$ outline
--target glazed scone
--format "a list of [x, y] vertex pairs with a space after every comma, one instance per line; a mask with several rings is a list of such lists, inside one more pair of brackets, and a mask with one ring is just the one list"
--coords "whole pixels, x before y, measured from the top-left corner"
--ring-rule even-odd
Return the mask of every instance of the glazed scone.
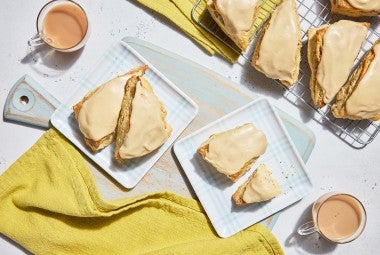
[[366, 37], [370, 23], [341, 20], [331, 25], [325, 25], [319, 28], [312, 28], [308, 30], [308, 50], [307, 55], [311, 73], [310, 84], [311, 96], [315, 105], [320, 108], [332, 101], [339, 90], [345, 83], [354, 65], [354, 62]]
[[252, 174], [247, 181], [242, 184], [233, 195], [232, 198], [235, 202], [236, 205], [242, 205], [250, 203], [255, 203], [270, 200], [278, 195], [282, 192], [280, 187], [276, 180], [272, 176], [272, 174], [265, 164], [260, 164], [258, 168]]
[[270, 78], [280, 80], [285, 86], [289, 87], [296, 83], [298, 79], [301, 56], [301, 32], [300, 23], [295, 0], [283, 0], [276, 8], [272, 14], [270, 20], [266, 23], [256, 46], [252, 59], [252, 66]]
[[203, 159], [214, 167], [218, 171], [224, 174], [234, 182], [247, 171], [249, 170], [251, 166], [265, 151], [267, 147], [267, 140], [265, 134], [259, 130], [251, 123], [247, 123], [243, 125], [220, 133], [214, 134], [198, 148], [198, 153], [202, 155]]
[[366, 54], [362, 61], [346, 83], [339, 92], [335, 103], [332, 107], [332, 112], [335, 117], [340, 118], [346, 118], [355, 120], [364, 119], [370, 119], [375, 121], [380, 120], [380, 38]]
[[86, 94], [82, 100], [73, 106], [74, 116], [78, 123], [80, 131], [84, 136], [84, 141], [93, 152], [97, 151], [111, 144], [114, 139], [114, 136], [118, 118], [124, 93], [124, 88], [128, 79], [134, 75], [138, 75], [140, 76], [144, 74], [148, 66], [142, 66], [134, 69], [103, 84]]
[[144, 78], [140, 76], [133, 76], [128, 81], [125, 87], [125, 92], [116, 130], [116, 144], [114, 154], [115, 159], [121, 163], [126, 160], [143, 156], [155, 150], [163, 144], [169, 137], [172, 131], [171, 127], [165, 120], [167, 113], [164, 106], [157, 97], [148, 81]]
[[257, 12], [259, 7], [259, 0], [207, 0], [207, 8], [210, 14], [215, 21], [227, 36], [244, 52], [247, 48], [253, 36], [256, 31], [256, 27], [254, 25], [256, 17]]
[[331, 12], [334, 14], [340, 14], [354, 17], [369, 16], [375, 16], [380, 15], [380, 1], [378, 0], [330, 0], [331, 4]]

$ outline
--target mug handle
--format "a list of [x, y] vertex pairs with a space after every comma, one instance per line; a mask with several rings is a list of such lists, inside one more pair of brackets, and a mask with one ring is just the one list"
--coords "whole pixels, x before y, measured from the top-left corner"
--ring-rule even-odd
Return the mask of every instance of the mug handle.
[[313, 221], [309, 221], [305, 223], [300, 226], [297, 231], [299, 233], [297, 234], [303, 235], [307, 235], [311, 234], [315, 232], [317, 232], [317, 227], [316, 229], [315, 225]]
[[29, 39], [27, 43], [28, 43], [29, 46], [34, 47], [44, 44], [45, 42], [42, 38], [41, 34], [38, 34], [36, 35], [30, 39]]

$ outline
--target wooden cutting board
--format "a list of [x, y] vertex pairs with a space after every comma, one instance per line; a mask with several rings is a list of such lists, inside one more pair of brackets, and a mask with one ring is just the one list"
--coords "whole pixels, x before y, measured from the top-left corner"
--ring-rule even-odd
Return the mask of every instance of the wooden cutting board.
[[[232, 82], [228, 79], [198, 64], [150, 43], [131, 37], [126, 37], [122, 40], [128, 44], [198, 104], [199, 108], [198, 114], [193, 121], [180, 136], [182, 137], [196, 130], [259, 97], [241, 85]], [[89, 161], [100, 191], [106, 199], [114, 199], [129, 196], [136, 196], [144, 193], [167, 190], [189, 197], [196, 197], [189, 183], [174, 154], [170, 148], [135, 187], [129, 191], [122, 187], [93, 163]], [[19, 107], [13, 103], [17, 101], [20, 107], [24, 107], [18, 100], [20, 95], [26, 91], [32, 93], [28, 97], [49, 105], [50, 97], [43, 93], [44, 89], [29, 77], [25, 75], [12, 89], [4, 111], [4, 118], [31, 124], [40, 125], [30, 120], [44, 116], [47, 123], [50, 117], [45, 114], [52, 114], [56, 107], [47, 108], [35, 104], [29, 109], [20, 111]], [[315, 136], [307, 127], [282, 111], [277, 110], [287, 130], [302, 158], [306, 162], [310, 155], [315, 143]], [[272, 228], [279, 214], [263, 222], [267, 227]]]
[[[213, 121], [234, 110], [257, 98], [258, 95], [220, 75], [196, 63], [155, 45], [132, 37], [126, 37], [122, 40], [127, 43], [198, 104], [199, 108], [199, 112], [193, 121], [185, 130], [181, 137], [185, 136]], [[172, 150], [168, 150], [158, 162], [154, 166], [137, 186], [131, 191], [129, 195], [133, 195], [142, 193], [148, 190], [160, 190], [167, 189], [183, 195], [196, 197], [184, 173], [176, 159]], [[288, 132], [303, 160], [307, 161], [312, 151], [315, 144], [315, 137], [312, 131], [302, 123], [296, 120], [284, 112], [277, 110]], [[272, 228], [279, 214], [278, 214], [262, 222], [269, 227]]]

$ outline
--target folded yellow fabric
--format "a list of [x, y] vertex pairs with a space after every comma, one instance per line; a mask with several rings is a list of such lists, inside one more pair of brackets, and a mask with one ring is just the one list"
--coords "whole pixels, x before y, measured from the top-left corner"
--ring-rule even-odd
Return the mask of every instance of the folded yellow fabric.
[[240, 254], [283, 254], [282, 249], [274, 237], [265, 227], [257, 224], [227, 239], [218, 238], [198, 202], [169, 192], [149, 194], [140, 197], [117, 200], [108, 202], [103, 200], [98, 191], [92, 173], [78, 151], [63, 137], [56, 130], [50, 129], [40, 139], [5, 172], [0, 177], [0, 232], [34, 253], [39, 254]]
[[[166, 17], [179, 27], [181, 29], [189, 36], [202, 46], [209, 54], [213, 55], [217, 53], [224, 57], [232, 63], [236, 62], [239, 56], [237, 53], [213, 36], [206, 31], [192, 20], [191, 16], [191, 12], [196, 0], [162, 0], [158, 1], [146, 0], [136, 0], [145, 6], [157, 12]], [[201, 1], [200, 5], [200, 9], [205, 9], [206, 1]]]

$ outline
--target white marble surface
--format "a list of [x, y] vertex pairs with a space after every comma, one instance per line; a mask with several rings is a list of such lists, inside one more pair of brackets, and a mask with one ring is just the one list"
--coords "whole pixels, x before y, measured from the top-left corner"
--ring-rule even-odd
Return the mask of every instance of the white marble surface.
[[[255, 78], [261, 75], [253, 71], [247, 65], [230, 65], [222, 59], [208, 55], [166, 20], [130, 1], [116, 0], [103, 1], [97, 0], [80, 0], [87, 11], [92, 25], [92, 33], [86, 47], [79, 53], [68, 55], [54, 55], [53, 61], [49, 61], [52, 56], [45, 50], [38, 56], [31, 54], [25, 42], [36, 33], [35, 19], [40, 7], [47, 1], [39, 0], [32, 1], [24, 0], [2, 0], [0, 11], [0, 33], [3, 37], [0, 41], [0, 105], [2, 109], [9, 91], [14, 82], [25, 73], [30, 74], [60, 101], [64, 101], [75, 90], [76, 82], [91, 65], [110, 46], [125, 36], [133, 36], [153, 43], [199, 63], [218, 72], [255, 92], [267, 96], [274, 104], [305, 124], [314, 131], [317, 139], [314, 150], [306, 166], [314, 185], [312, 193], [296, 204], [285, 210], [274, 227], [273, 231], [287, 254], [378, 254], [380, 249], [379, 237], [380, 233], [380, 166], [380, 137], [363, 149], [357, 150], [350, 147], [334, 136], [331, 132], [314, 121], [305, 118], [300, 110], [281, 97], [278, 90], [274, 86], [255, 83]], [[332, 245], [322, 240], [316, 235], [305, 237], [299, 237], [294, 232], [300, 223], [309, 218], [310, 206], [315, 199], [327, 191], [341, 191], [353, 194], [363, 202], [368, 214], [367, 226], [362, 236], [353, 242], [342, 245]], [[2, 121], [0, 123], [0, 173], [4, 172], [11, 164], [35, 142], [43, 132], [42, 130]], [[2, 254], [23, 254], [27, 252], [5, 237], [0, 236], [0, 250]], [[109, 182], [102, 174], [95, 172], [98, 182]], [[119, 197], [124, 193], [119, 192]]]

